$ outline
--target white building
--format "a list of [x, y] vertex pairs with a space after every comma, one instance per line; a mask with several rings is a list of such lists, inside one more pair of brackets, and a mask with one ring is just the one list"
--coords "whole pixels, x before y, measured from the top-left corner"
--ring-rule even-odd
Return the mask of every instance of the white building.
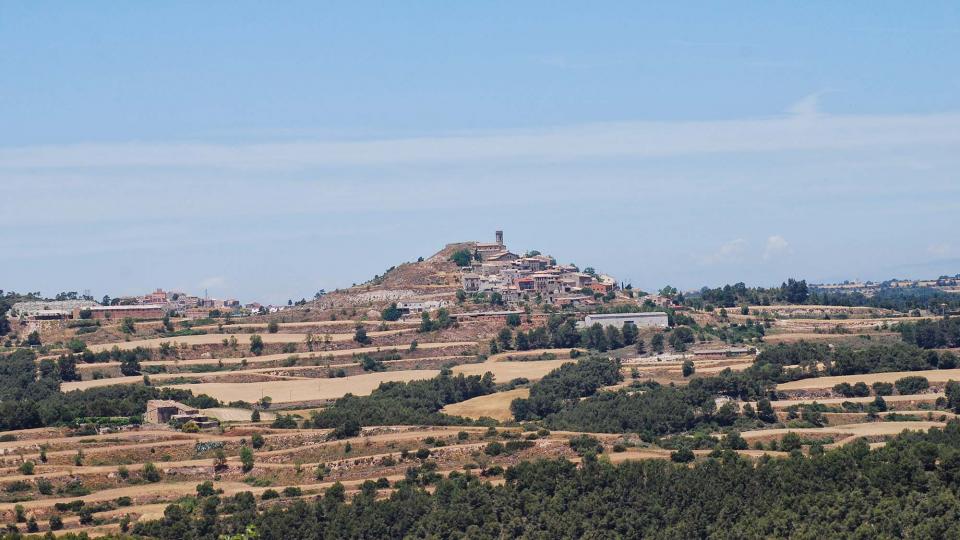
[[637, 313], [625, 313], [593, 314], [587, 315], [584, 321], [579, 326], [583, 328], [589, 327], [596, 323], [598, 323], [605, 327], [612, 326], [622, 329], [623, 325], [629, 323], [633, 324], [639, 328], [646, 327], [653, 327], [664, 328], [668, 326], [668, 317], [666, 312], [639, 312]]

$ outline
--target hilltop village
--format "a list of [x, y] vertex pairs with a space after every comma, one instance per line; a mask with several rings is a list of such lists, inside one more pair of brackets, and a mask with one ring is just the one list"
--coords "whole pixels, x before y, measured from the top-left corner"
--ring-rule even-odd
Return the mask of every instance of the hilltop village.
[[[304, 512], [317, 522], [388, 503], [410, 508], [440, 492], [486, 490], [507, 502], [517, 483], [563, 482], [613, 467], [663, 462], [678, 476], [721, 465], [745, 471], [768, 467], [798, 467], [794, 475], [810, 474], [805, 461], [853, 452], [882, 454], [886, 443], [919, 445], [928, 466], [956, 468], [953, 459], [928, 457], [939, 436], [960, 442], [960, 427], [952, 420], [960, 411], [960, 299], [950, 278], [880, 288], [872, 293], [817, 286], [793, 278], [768, 288], [734, 284], [681, 292], [669, 285], [649, 293], [593, 268], [564, 263], [537, 251], [511, 252], [498, 230], [492, 242], [453, 242], [431, 256], [396, 265], [366, 281], [276, 307], [167, 291], [94, 300], [89, 294], [0, 293], [0, 515], [11, 532], [176, 537], [250, 534], [232, 519], [242, 514], [266, 537], [299, 536], [287, 512]], [[497, 537], [509, 537], [509, 526], [490, 517]], [[632, 479], [622, 492], [647, 497]], [[917, 462], [893, 460], [912, 474], [919, 470]], [[675, 487], [668, 482], [659, 488], [667, 499]], [[683, 477], [693, 492], [700, 479]], [[541, 475], [539, 467], [557, 467], [559, 471]]]

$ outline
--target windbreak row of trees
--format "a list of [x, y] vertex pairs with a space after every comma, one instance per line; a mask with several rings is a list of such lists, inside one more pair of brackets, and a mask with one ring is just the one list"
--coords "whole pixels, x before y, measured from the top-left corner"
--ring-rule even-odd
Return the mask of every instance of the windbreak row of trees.
[[934, 369], [951, 369], [958, 366], [957, 355], [950, 351], [939, 352], [921, 349], [913, 345], [899, 343], [895, 344], [872, 345], [858, 348], [843, 345], [832, 347], [825, 344], [801, 341], [796, 343], [780, 344], [767, 348], [758, 355], [752, 369], [762, 370], [767, 376], [782, 382], [806, 377], [847, 375], [902, 371], [914, 371]]
[[415, 473], [393, 485], [394, 491], [385, 497], [379, 492], [390, 483], [369, 481], [348, 501], [342, 485], [336, 484], [321, 497], [257, 511], [255, 498], [247, 492], [223, 499], [214, 495], [168, 507], [162, 520], [135, 524], [133, 533], [166, 540], [186, 538], [209, 539], [254, 531], [261, 538], [339, 539], [344, 538], [440, 538], [463, 539], [538, 538], [651, 538], [960, 538], [960, 449], [960, 424], [953, 420], [943, 431], [909, 432], [872, 451], [864, 440], [809, 458], [795, 452], [790, 459], [762, 458], [754, 463], [726, 450], [690, 467], [659, 460], [630, 461], [617, 465], [586, 458], [582, 467], [561, 459], [525, 462], [505, 470], [505, 484], [495, 486], [475, 476], [455, 473], [449, 479]]

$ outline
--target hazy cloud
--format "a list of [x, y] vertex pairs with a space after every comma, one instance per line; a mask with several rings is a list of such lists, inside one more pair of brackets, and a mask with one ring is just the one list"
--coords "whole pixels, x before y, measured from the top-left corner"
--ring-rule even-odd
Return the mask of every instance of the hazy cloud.
[[643, 158], [700, 154], [813, 150], [830, 150], [893, 146], [951, 145], [960, 143], [960, 113], [923, 115], [843, 116], [816, 113], [816, 93], [793, 105], [791, 115], [756, 119], [679, 122], [633, 122], [578, 125], [536, 130], [519, 130], [360, 141], [313, 141], [230, 144], [181, 142], [53, 145], [0, 149], [0, 169], [98, 169], [120, 167], [189, 167], [235, 169], [297, 169], [313, 167], [360, 165], [459, 163], [489, 160], [535, 160], [570, 161], [585, 159]]

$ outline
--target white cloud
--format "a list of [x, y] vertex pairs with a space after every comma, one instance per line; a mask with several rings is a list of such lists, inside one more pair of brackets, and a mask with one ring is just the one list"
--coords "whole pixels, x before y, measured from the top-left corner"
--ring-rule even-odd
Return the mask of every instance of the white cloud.
[[767, 238], [763, 256], [763, 260], [769, 260], [781, 254], [789, 252], [789, 245], [785, 238], [779, 235], [774, 235]]
[[749, 246], [746, 240], [739, 238], [723, 244], [715, 251], [700, 258], [702, 264], [708, 265], [741, 262], [747, 254]]
[[792, 114], [777, 117], [717, 121], [637, 122], [576, 125], [545, 129], [442, 135], [415, 138], [356, 141], [317, 140], [247, 144], [185, 143], [116, 143], [0, 148], [0, 169], [95, 169], [118, 167], [189, 167], [235, 169], [299, 169], [324, 166], [488, 162], [495, 160], [534, 160], [571, 161], [589, 159], [641, 158], [698, 154], [848, 149], [897, 146], [960, 145], [960, 113], [922, 115], [842, 116], [816, 113], [816, 95], [807, 97], [791, 108]]

